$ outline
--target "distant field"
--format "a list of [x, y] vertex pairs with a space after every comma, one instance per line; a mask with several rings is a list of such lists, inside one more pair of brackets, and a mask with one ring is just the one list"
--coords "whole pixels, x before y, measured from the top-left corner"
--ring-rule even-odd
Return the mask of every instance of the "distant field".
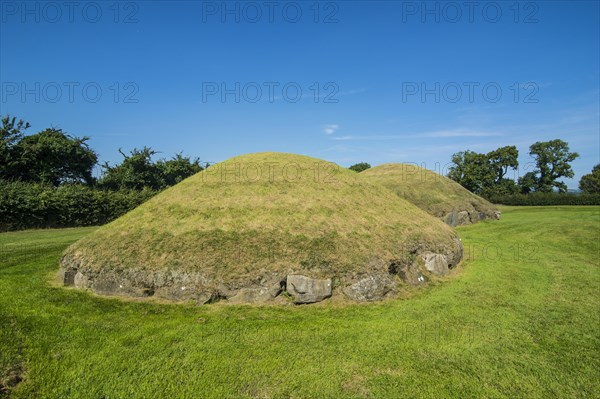
[[333, 306], [326, 301], [317, 305], [279, 307], [233, 306], [219, 303], [203, 306], [124, 301], [59, 287], [53, 282], [61, 252], [71, 243], [95, 229], [88, 228], [0, 233], [0, 397], [29, 398], [461, 398], [600, 398], [600, 207], [504, 207], [502, 219], [459, 228], [467, 258], [448, 280], [418, 291], [412, 298], [373, 304]]

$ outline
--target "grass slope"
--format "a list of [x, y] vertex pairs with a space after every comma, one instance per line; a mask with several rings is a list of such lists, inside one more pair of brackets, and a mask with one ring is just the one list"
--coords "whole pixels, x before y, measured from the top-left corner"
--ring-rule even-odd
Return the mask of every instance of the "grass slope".
[[355, 173], [332, 163], [299, 155], [276, 153], [258, 153], [233, 158], [208, 169], [159, 194], [126, 215], [105, 226], [73, 245], [67, 253], [82, 260], [81, 270], [127, 269], [140, 268], [153, 271], [168, 269], [189, 272], [201, 270], [211, 280], [223, 282], [254, 279], [265, 270], [272, 272], [310, 271], [312, 277], [344, 275], [348, 272], [364, 272], [373, 258], [389, 261], [402, 258], [408, 245], [416, 243], [441, 253], [454, 252], [456, 245], [456, 234], [449, 228], [408, 202], [400, 199], [386, 189], [359, 178]]
[[427, 212], [437, 217], [443, 217], [453, 211], [483, 212], [489, 217], [498, 209], [486, 200], [470, 192], [459, 184], [444, 176], [416, 165], [408, 164], [390, 163], [371, 168], [360, 173], [372, 181], [382, 184], [397, 193], [400, 197], [404, 198]]
[[365, 305], [290, 307], [260, 307], [217, 304], [206, 307], [117, 300], [50, 285], [63, 248], [90, 233], [91, 229], [47, 230], [0, 234], [0, 383], [16, 372], [24, 379], [11, 392], [11, 398], [161, 398], [168, 397], [237, 398], [466, 398], [475, 397], [498, 398], [600, 398], [600, 270], [599, 259], [600, 207], [504, 208], [502, 221], [459, 227], [468, 257], [452, 279], [420, 291], [412, 299]]

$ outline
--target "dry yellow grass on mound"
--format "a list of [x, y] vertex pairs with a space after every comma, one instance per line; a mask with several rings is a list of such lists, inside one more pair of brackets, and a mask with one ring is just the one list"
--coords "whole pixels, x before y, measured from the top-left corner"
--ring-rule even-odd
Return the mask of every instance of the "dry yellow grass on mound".
[[494, 218], [497, 208], [486, 200], [472, 193], [457, 183], [446, 177], [427, 169], [411, 164], [389, 163], [369, 169], [360, 174], [374, 183], [383, 185], [393, 191], [401, 197], [412, 203], [430, 214], [439, 218], [444, 218], [453, 212], [465, 211], [476, 218], [482, 214], [487, 218]]
[[375, 258], [386, 262], [406, 256], [407, 250], [426, 249], [441, 253], [456, 253], [457, 235], [451, 228], [384, 187], [338, 165], [310, 157], [280, 153], [257, 153], [233, 158], [213, 166], [162, 192], [144, 204], [72, 245], [66, 252], [67, 256], [78, 260], [80, 271], [123, 270], [133, 268], [151, 271], [174, 270], [185, 272], [201, 272], [203, 276], [225, 282], [253, 278], [265, 272], [306, 272], [313, 276], [336, 276], [366, 272]]

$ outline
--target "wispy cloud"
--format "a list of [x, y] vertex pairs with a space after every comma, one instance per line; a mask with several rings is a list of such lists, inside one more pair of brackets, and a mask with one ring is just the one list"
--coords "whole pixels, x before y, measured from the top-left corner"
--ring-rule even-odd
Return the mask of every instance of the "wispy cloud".
[[342, 91], [337, 94], [340, 96], [347, 96], [362, 93], [367, 91], [367, 88], [360, 88], [356, 89], [351, 89], [346, 91]]
[[331, 139], [338, 141], [376, 141], [397, 140], [415, 138], [449, 138], [472, 137], [494, 137], [503, 136], [504, 134], [499, 132], [495, 132], [463, 129], [453, 129], [451, 130], [432, 131], [428, 132], [387, 135], [355, 135], [335, 136]]
[[[328, 82], [327, 84], [323, 84], [323, 88], [316, 92], [309, 88], [305, 90], [302, 90], [302, 93], [297, 100], [312, 100], [316, 102], [325, 99], [325, 102], [337, 103], [340, 97], [350, 96], [366, 92], [369, 88], [359, 88], [341, 91], [337, 83], [333, 82]], [[272, 101], [267, 95], [263, 101], [268, 102], [278, 101], [285, 98], [279, 95], [273, 97]], [[295, 98], [292, 102], [296, 102]]]
[[345, 136], [338, 136], [332, 137], [333, 140], [340, 141], [373, 141], [392, 140], [406, 138], [406, 136], [400, 135], [363, 135], [359, 136], [355, 135], [347, 135]]
[[323, 126], [323, 132], [328, 135], [332, 135], [333, 134], [339, 129], [339, 125], [337, 124], [327, 124]]
[[470, 137], [488, 137], [503, 136], [503, 134], [498, 132], [493, 132], [477, 130], [455, 129], [450, 130], [445, 130], [428, 132], [420, 133], [413, 136], [416, 137], [421, 137], [444, 138]]
[[92, 134], [88, 135], [93, 138], [112, 137], [121, 137], [132, 136], [132, 134], [130, 133], [122, 133], [114, 132], [116, 133], [112, 133]]

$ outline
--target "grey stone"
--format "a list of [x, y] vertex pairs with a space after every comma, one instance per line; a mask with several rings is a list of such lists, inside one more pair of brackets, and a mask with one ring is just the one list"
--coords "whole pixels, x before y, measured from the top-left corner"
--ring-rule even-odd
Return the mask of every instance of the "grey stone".
[[442, 218], [445, 223], [453, 227], [461, 225], [467, 225], [472, 223], [471, 216], [468, 211], [452, 211]]
[[395, 274], [399, 276], [403, 281], [411, 285], [415, 286], [424, 284], [426, 281], [426, 279], [419, 270], [417, 263], [418, 262], [400, 261], [391, 262], [388, 270], [390, 274]]
[[344, 294], [349, 298], [356, 301], [375, 301], [384, 299], [388, 294], [395, 290], [396, 286], [395, 281], [389, 276], [375, 274], [377, 275], [370, 275], [343, 289]]
[[124, 286], [117, 281], [113, 276], [109, 274], [104, 274], [106, 275], [99, 276], [94, 280], [90, 288], [96, 293], [101, 295], [122, 294], [124, 293]]
[[456, 225], [467, 225], [472, 223], [471, 220], [470, 216], [468, 211], [461, 211], [457, 213], [456, 218]]
[[457, 213], [453, 211], [449, 213], [444, 217], [442, 219], [445, 223], [453, 227], [455, 227], [457, 222], [456, 214]]
[[486, 212], [481, 212], [476, 210], [472, 211], [455, 211], [450, 212], [441, 218], [445, 223], [453, 227], [472, 224], [489, 218], [497, 220], [500, 219], [500, 211]]
[[238, 291], [238, 290], [232, 288], [222, 283], [220, 283], [217, 288], [220, 295], [225, 298], [230, 298], [236, 295]]
[[197, 288], [184, 285], [177, 285], [175, 286], [164, 286], [155, 288], [153, 295], [160, 298], [177, 301], [186, 301], [190, 300], [195, 301], [201, 304], [210, 303], [215, 299], [213, 290], [202, 290]]
[[260, 287], [258, 288], [243, 288], [238, 291], [235, 295], [228, 299], [231, 303], [260, 303], [265, 302], [275, 297], [272, 292], [268, 287]]
[[89, 284], [89, 279], [80, 272], [78, 270], [74, 277], [74, 286], [79, 289], [84, 289], [88, 288]]
[[447, 275], [449, 271], [447, 258], [444, 255], [435, 253], [426, 253], [421, 255], [424, 262], [425, 268], [430, 272], [436, 275], [442, 276]]
[[59, 270], [59, 280], [66, 286], [73, 286], [75, 283], [75, 277], [77, 273], [77, 269], [70, 268], [66, 267], [65, 268], [61, 267]]
[[476, 223], [482, 219], [480, 215], [482, 215], [477, 211], [469, 211], [468, 214], [470, 223]]
[[463, 247], [461, 239], [459, 237], [455, 237], [453, 241], [454, 241], [454, 247], [448, 250], [444, 251], [443, 255], [445, 256], [448, 263], [448, 268], [452, 268], [458, 264], [461, 260], [463, 256]]
[[283, 290], [282, 286], [286, 283], [280, 282], [276, 282], [268, 286], [256, 287], [244, 287], [239, 290], [229, 298], [229, 301], [233, 303], [262, 303], [270, 300], [278, 296]]
[[298, 304], [302, 304], [318, 302], [324, 300], [332, 295], [332, 279], [315, 279], [299, 275], [288, 275], [287, 277], [286, 284], [287, 292], [294, 297], [294, 303]]

